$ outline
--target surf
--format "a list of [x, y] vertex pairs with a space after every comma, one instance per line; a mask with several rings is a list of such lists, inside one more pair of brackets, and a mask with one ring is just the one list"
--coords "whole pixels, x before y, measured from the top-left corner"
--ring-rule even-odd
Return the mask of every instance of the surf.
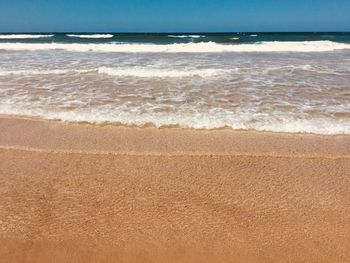
[[0, 39], [31, 39], [46, 38], [50, 38], [54, 36], [53, 34], [44, 34], [46, 35], [40, 34], [1, 34], [0, 37]]
[[0, 43], [0, 50], [21, 51], [61, 50], [76, 52], [98, 52], [141, 53], [204, 53], [227, 52], [327, 52], [339, 50], [350, 49], [350, 44], [328, 41], [314, 41], [292, 42], [286, 42], [277, 41], [273, 42], [264, 42], [248, 44], [221, 44], [213, 42], [188, 43], [162, 44], [132, 44], [128, 43], [118, 44], [106, 43], [102, 44], [66, 43]]
[[112, 34], [68, 34], [65, 36], [73, 38], [79, 38], [96, 39], [101, 39], [112, 38], [115, 36]]

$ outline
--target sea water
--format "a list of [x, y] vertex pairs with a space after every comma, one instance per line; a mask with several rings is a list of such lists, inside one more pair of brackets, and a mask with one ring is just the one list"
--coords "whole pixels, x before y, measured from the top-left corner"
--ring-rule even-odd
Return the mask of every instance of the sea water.
[[93, 123], [108, 123], [139, 126], [152, 125], [157, 127], [172, 126], [201, 129], [227, 128], [282, 132], [303, 132], [323, 134], [350, 134], [350, 33], [231, 33], [213, 34], [201, 33], [177, 34], [67, 33], [27, 34], [0, 34], [0, 114], [29, 116], [68, 121], [85, 121]]

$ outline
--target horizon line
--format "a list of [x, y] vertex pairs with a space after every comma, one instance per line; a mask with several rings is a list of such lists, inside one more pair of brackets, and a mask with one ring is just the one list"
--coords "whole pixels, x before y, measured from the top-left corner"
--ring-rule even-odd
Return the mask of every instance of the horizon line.
[[134, 31], [136, 32], [130, 31], [74, 31], [2, 31], [0, 34], [37, 34], [41, 33], [62, 34], [76, 33], [97, 34], [105, 33], [114, 34], [224, 34], [247, 33], [264, 33], [268, 34], [269, 33], [273, 34], [284, 33], [308, 33], [312, 34], [323, 33], [350, 33], [350, 31], [168, 31]]

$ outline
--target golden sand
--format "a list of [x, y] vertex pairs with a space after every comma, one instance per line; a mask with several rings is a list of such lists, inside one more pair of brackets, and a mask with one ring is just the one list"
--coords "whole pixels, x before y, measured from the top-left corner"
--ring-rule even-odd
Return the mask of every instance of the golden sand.
[[0, 120], [0, 262], [318, 262], [350, 262], [350, 136], [329, 136], [251, 132], [224, 130], [202, 131], [177, 129], [135, 128], [81, 124], [66, 124], [58, 122], [5, 117]]

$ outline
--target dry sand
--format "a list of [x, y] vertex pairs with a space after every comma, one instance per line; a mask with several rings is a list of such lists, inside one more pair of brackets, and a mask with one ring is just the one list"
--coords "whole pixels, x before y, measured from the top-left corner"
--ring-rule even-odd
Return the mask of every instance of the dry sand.
[[327, 136], [248, 132], [227, 130], [201, 131], [176, 129], [136, 128], [74, 124], [2, 116], [0, 123], [0, 262], [318, 262], [350, 262], [350, 136]]

